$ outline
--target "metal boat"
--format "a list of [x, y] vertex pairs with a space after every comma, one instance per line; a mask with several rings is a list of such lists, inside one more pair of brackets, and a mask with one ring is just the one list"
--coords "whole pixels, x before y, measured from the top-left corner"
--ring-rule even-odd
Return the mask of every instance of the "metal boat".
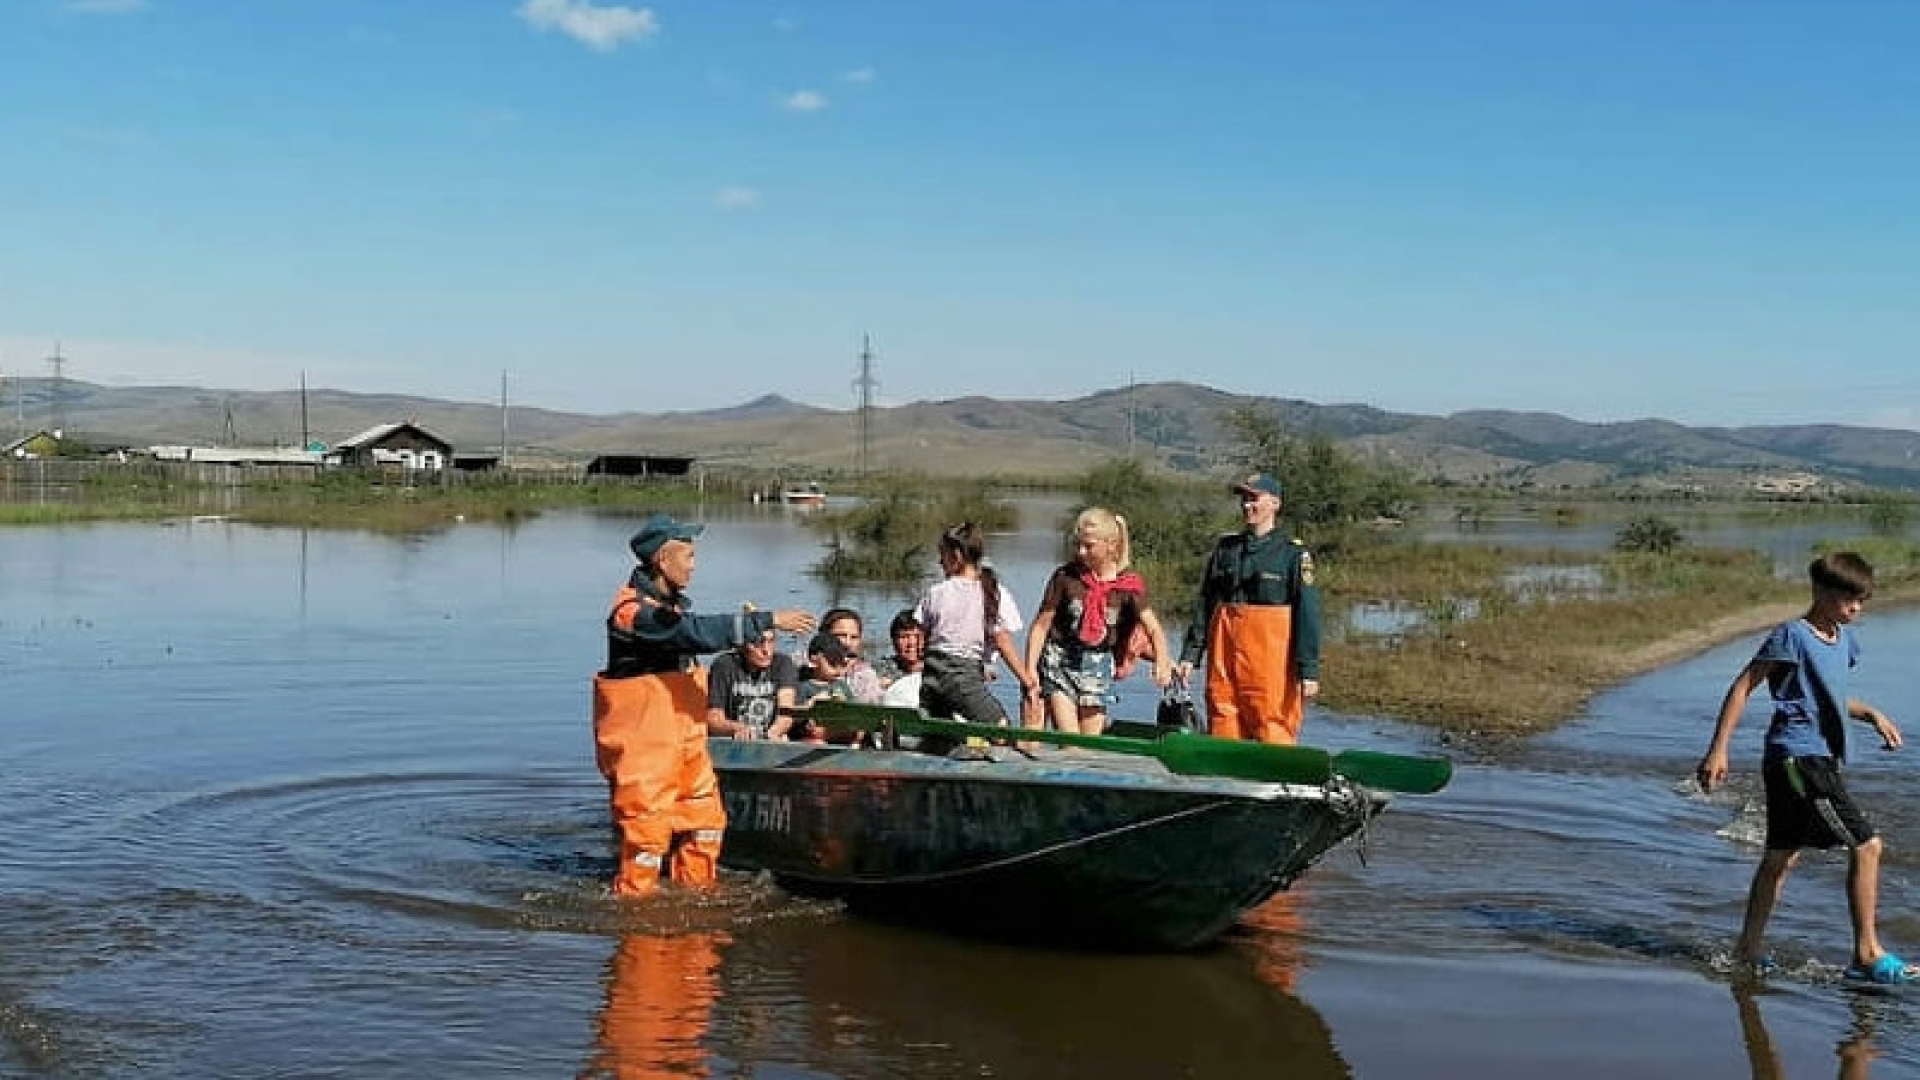
[[1003, 937], [1131, 949], [1180, 950], [1205, 945], [1365, 825], [1389, 800], [1385, 793], [1332, 773], [1316, 784], [1177, 774], [1158, 758], [1068, 747], [964, 746], [948, 755], [815, 744], [714, 739], [708, 743], [730, 817], [721, 862], [732, 869], [770, 872], [782, 886], [797, 893], [838, 898], [858, 913]]

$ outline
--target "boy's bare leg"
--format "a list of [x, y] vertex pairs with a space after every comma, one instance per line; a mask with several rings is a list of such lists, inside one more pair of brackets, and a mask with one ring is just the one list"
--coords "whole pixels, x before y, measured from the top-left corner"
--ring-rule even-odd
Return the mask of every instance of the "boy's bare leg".
[[1864, 967], [1873, 964], [1882, 954], [1883, 950], [1877, 938], [1877, 900], [1879, 870], [1882, 842], [1877, 836], [1852, 849], [1849, 863], [1848, 894], [1853, 933], [1853, 962]]
[[1786, 877], [1798, 858], [1798, 851], [1769, 849], [1764, 854], [1751, 883], [1743, 925], [1734, 953], [1735, 963], [1750, 964], [1758, 962], [1763, 955], [1762, 946], [1765, 929], [1781, 893]]

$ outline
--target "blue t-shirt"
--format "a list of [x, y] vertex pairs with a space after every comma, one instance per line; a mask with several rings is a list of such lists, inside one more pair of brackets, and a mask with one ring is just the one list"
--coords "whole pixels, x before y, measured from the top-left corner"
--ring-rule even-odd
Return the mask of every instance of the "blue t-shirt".
[[1759, 648], [1754, 660], [1773, 663], [1768, 679], [1775, 710], [1765, 741], [1768, 755], [1810, 756], [1827, 755], [1843, 761], [1847, 750], [1848, 676], [1858, 661], [1859, 645], [1846, 626], [1839, 627], [1834, 642], [1823, 641], [1804, 618], [1776, 626]]

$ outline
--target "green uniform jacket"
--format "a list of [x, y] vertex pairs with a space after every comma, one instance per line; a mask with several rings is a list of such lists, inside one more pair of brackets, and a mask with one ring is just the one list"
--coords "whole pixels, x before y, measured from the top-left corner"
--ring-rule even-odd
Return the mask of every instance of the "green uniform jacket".
[[1276, 530], [1258, 538], [1245, 531], [1221, 536], [1203, 575], [1193, 622], [1184, 637], [1181, 660], [1197, 664], [1204, 652], [1214, 611], [1223, 602], [1294, 607], [1292, 655], [1298, 677], [1303, 680], [1319, 679], [1321, 632], [1320, 601], [1311, 554], [1297, 541]]

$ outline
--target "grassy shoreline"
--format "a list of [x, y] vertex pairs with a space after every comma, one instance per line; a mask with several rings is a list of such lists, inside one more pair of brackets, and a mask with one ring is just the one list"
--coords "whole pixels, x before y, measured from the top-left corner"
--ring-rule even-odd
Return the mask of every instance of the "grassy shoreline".
[[[1514, 674], [1493, 678], [1480, 688], [1490, 693], [1466, 698], [1440, 690], [1412, 702], [1381, 686], [1342, 687], [1341, 680], [1378, 674], [1336, 646], [1323, 659], [1325, 686], [1320, 703], [1338, 712], [1374, 716], [1432, 728], [1454, 738], [1491, 742], [1545, 733], [1578, 718], [1596, 697], [1627, 682], [1743, 638], [1755, 638], [1776, 624], [1798, 617], [1807, 609], [1804, 584], [1793, 584], [1781, 597], [1703, 613], [1699, 621], [1645, 623], [1643, 631], [1628, 633], [1617, 650], [1600, 651], [1552, 642], [1518, 659], [1522, 665], [1547, 673], [1556, 681], [1543, 686], [1538, 677]], [[1874, 612], [1920, 605], [1920, 581], [1908, 580], [1877, 590], [1864, 619], [1870, 628]], [[1710, 717], [1719, 705], [1717, 698], [1700, 702], [1700, 715]], [[1524, 685], [1539, 691], [1535, 697], [1523, 699], [1513, 693]], [[1509, 707], [1487, 704], [1490, 698], [1506, 699]]]
[[[1388, 635], [1337, 634], [1323, 645], [1321, 705], [1341, 713], [1376, 716], [1435, 728], [1457, 737], [1505, 738], [1545, 732], [1579, 716], [1595, 696], [1630, 679], [1797, 616], [1808, 602], [1804, 576], [1778, 577], [1770, 560], [1756, 551], [1685, 547], [1663, 554], [1612, 552], [1595, 555], [1490, 548], [1462, 550], [1419, 544], [1389, 544], [1358, 551], [1328, 568], [1323, 589], [1329, 626], [1353, 625], [1348, 617], [1357, 605], [1392, 602], [1419, 615], [1412, 630]], [[1855, 543], [1878, 569], [1874, 608], [1920, 602], [1920, 544], [1862, 538]], [[1516, 587], [1516, 582], [1558, 581], [1546, 587]]]

